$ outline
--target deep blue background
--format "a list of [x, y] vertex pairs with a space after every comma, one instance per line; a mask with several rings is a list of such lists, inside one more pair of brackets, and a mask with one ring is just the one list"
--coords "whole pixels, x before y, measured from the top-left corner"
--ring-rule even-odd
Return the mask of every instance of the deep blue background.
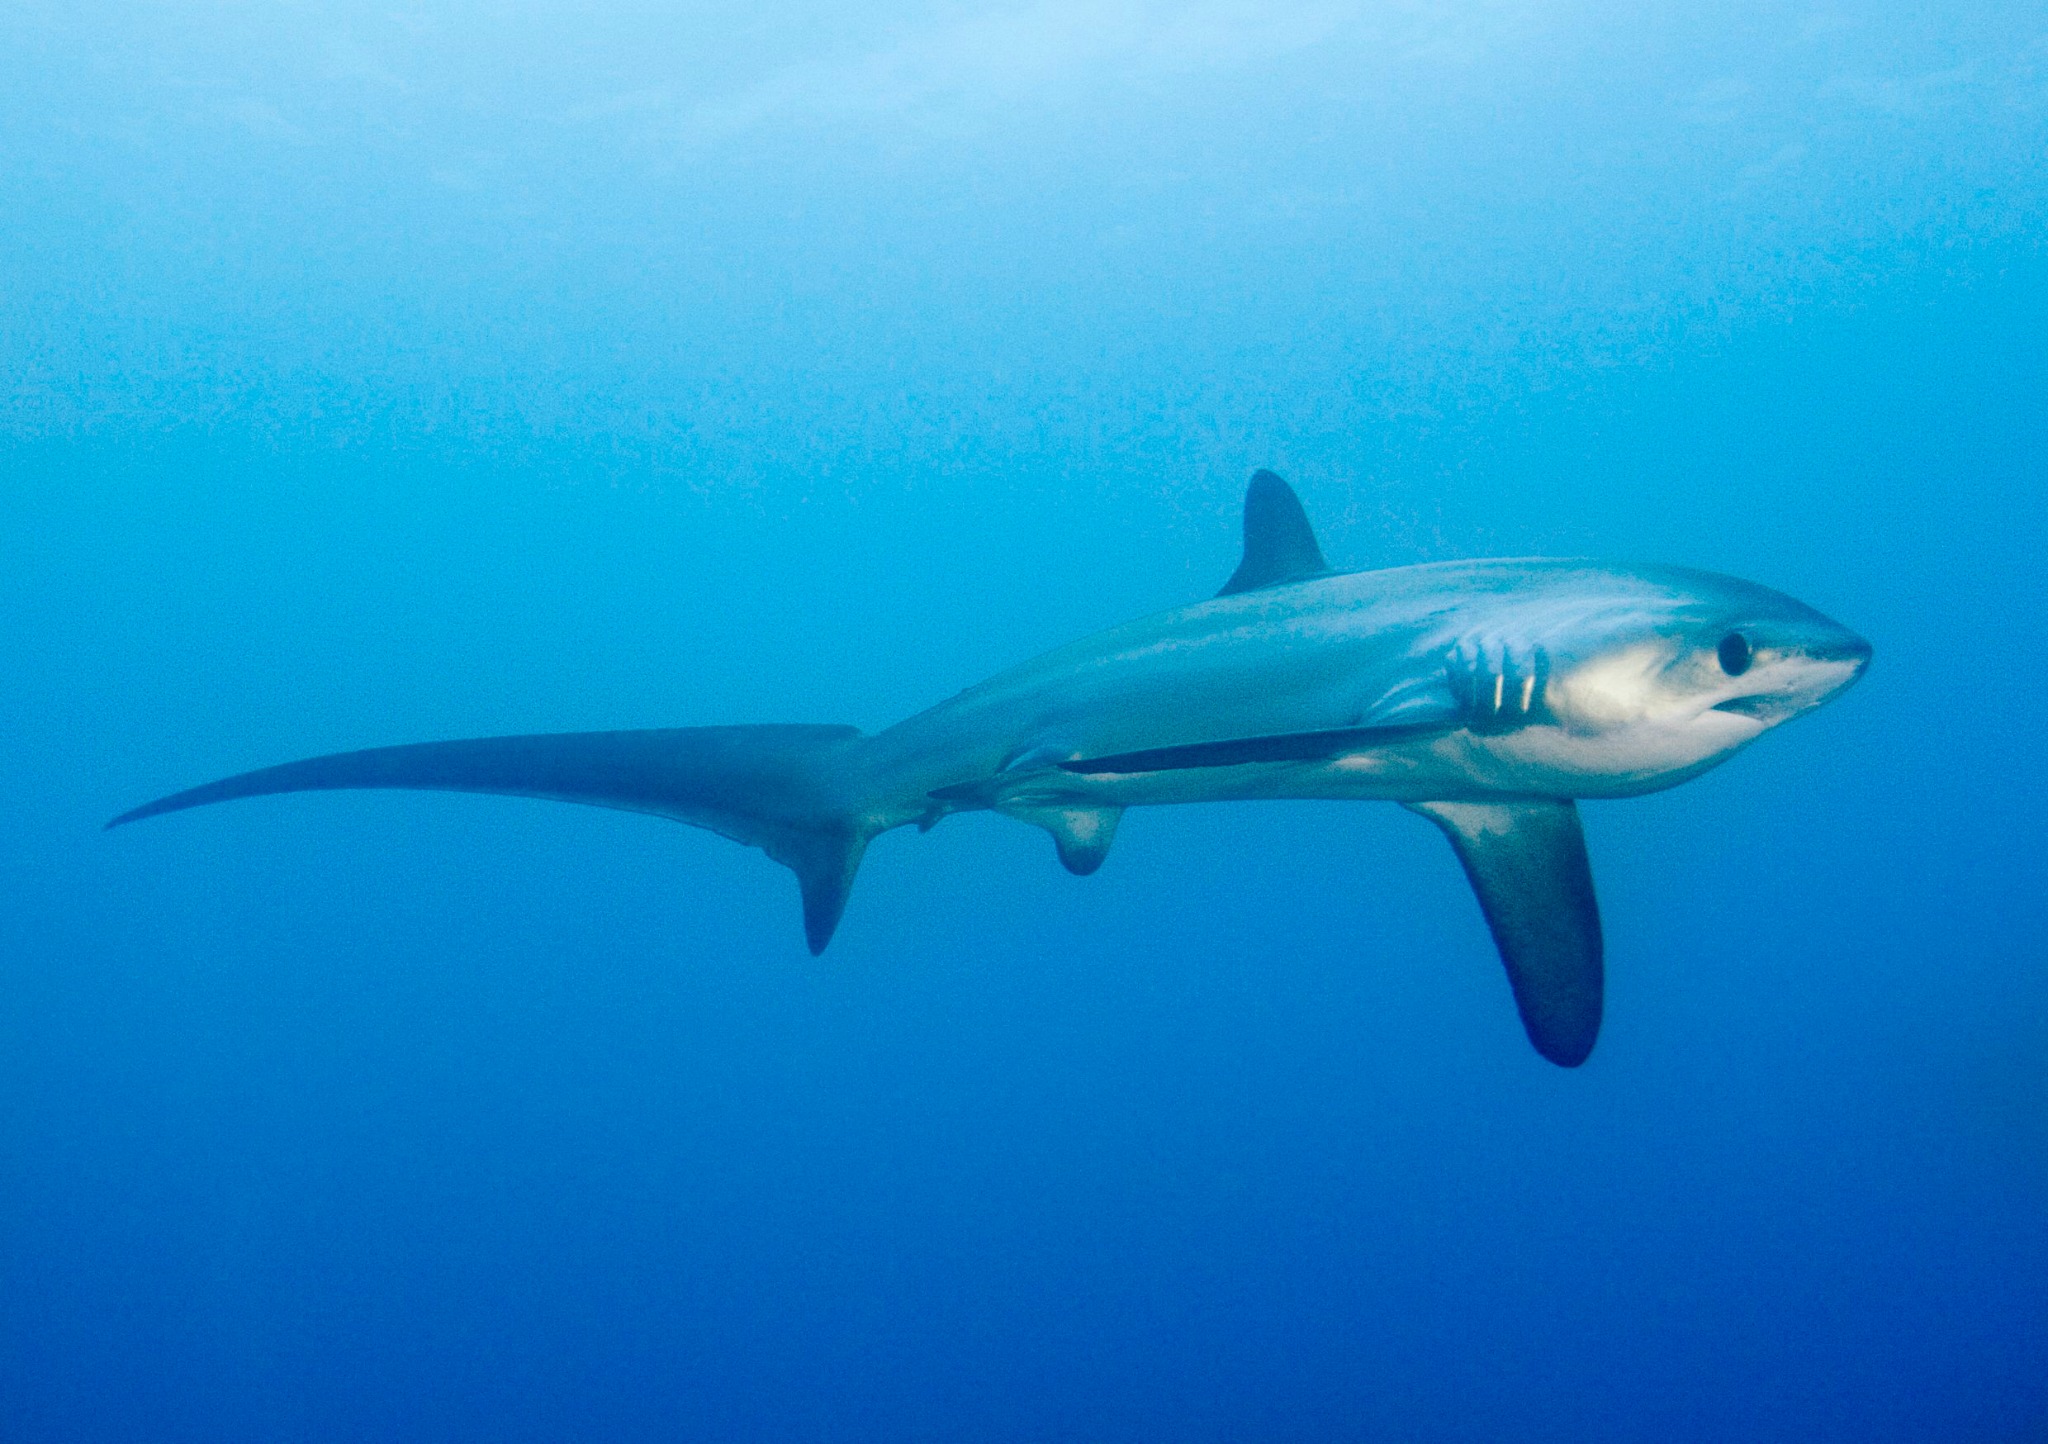
[[[0, 24], [0, 788], [0, 1439], [2032, 1440], [2048, 1436], [2048, 881], [2042, 819], [2048, 452], [2048, 43], [2038, 11], [1952, 3], [1844, 16], [1750, 3], [1704, 19], [1632, 5], [1420, 11], [1298, 4], [721, 8], [14, 7]], [[1530, 1052], [1458, 868], [1431, 829], [1392, 808], [1276, 805], [1134, 813], [1097, 878], [1068, 878], [1039, 832], [981, 815], [876, 844], [831, 953], [806, 957], [788, 874], [712, 836], [637, 817], [503, 800], [390, 794], [270, 799], [101, 835], [114, 811], [219, 773], [341, 747], [497, 732], [777, 720], [884, 724], [1049, 644], [1211, 591], [1234, 564], [1237, 492], [1259, 464], [1296, 481], [1340, 566], [1542, 551], [1703, 564], [1789, 590], [1874, 639], [1873, 672], [1841, 701], [1680, 791], [1587, 809], [1611, 950], [1609, 1026], [1586, 1069], [1555, 1071]]]

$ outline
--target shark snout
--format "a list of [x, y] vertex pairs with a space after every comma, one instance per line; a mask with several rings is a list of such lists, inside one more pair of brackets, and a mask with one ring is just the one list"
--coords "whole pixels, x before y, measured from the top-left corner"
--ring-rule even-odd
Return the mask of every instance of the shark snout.
[[1856, 634], [1845, 631], [1833, 647], [1823, 654], [1824, 659], [1850, 664], [1859, 676], [1868, 665], [1873, 655], [1873, 647], [1867, 640]]
[[1860, 678], [1872, 659], [1873, 647], [1868, 640], [1844, 628], [1837, 628], [1831, 636], [1808, 645], [1803, 650], [1814, 666], [1825, 674], [1829, 683], [1821, 700], [1833, 697]]
[[1869, 664], [1874, 649], [1865, 638], [1822, 618], [1820, 624], [1770, 637], [1752, 669], [1744, 669], [1737, 693], [1712, 704], [1710, 710], [1747, 717], [1769, 727], [1813, 709], [1834, 698], [1858, 680]]

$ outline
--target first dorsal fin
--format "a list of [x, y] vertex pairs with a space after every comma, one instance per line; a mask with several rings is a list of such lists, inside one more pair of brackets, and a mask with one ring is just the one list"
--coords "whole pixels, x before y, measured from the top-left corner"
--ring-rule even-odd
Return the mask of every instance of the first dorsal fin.
[[1328, 575], [1330, 571], [1302, 506], [1293, 489], [1276, 474], [1262, 469], [1253, 475], [1244, 502], [1244, 554], [1238, 567], [1217, 595], [1224, 596]]

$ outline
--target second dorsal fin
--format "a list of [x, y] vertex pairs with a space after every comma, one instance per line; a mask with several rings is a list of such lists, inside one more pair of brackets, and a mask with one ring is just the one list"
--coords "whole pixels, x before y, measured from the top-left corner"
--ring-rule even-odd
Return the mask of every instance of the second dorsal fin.
[[1224, 596], [1328, 575], [1330, 571], [1300, 501], [1291, 487], [1276, 474], [1263, 469], [1253, 475], [1244, 502], [1244, 549], [1241, 563], [1217, 595]]

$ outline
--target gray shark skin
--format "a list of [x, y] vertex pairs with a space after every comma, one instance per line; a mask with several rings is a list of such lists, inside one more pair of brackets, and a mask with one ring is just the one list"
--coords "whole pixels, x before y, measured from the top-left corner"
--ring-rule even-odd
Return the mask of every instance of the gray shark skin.
[[929, 828], [956, 811], [993, 810], [1047, 830], [1068, 869], [1084, 875], [1101, 866], [1125, 807], [1277, 798], [1392, 800], [1426, 817], [1446, 834], [1470, 879], [1497, 944], [1528, 1036], [1545, 1059], [1571, 1068], [1590, 1055], [1601, 1021], [1604, 964], [1597, 907], [1575, 799], [1631, 797], [1673, 786], [1714, 767], [1772, 728], [1833, 698], [1863, 673], [1872, 652], [1865, 640], [1790, 597], [1738, 579], [1674, 567], [1618, 567], [1577, 560], [1491, 559], [1338, 574], [1329, 569], [1294, 492], [1270, 472], [1257, 473], [1246, 496], [1244, 560], [1217, 597], [1123, 625], [1022, 664], [871, 737], [847, 726], [741, 726], [506, 737], [385, 747], [285, 763], [173, 794], [116, 817], [108, 826], [234, 798], [309, 790], [388, 788], [485, 792], [582, 803], [668, 816], [759, 848], [797, 873], [809, 948], [821, 953], [836, 928], [867, 842], [896, 826]]

